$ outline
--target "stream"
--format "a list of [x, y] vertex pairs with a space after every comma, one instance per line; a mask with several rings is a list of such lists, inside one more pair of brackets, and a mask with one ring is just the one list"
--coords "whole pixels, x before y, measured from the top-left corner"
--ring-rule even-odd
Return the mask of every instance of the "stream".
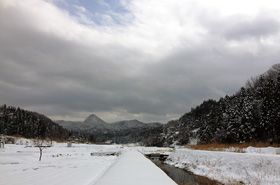
[[170, 165], [166, 164], [159, 160], [151, 160], [160, 168], [172, 179], [179, 185], [214, 185], [221, 184], [216, 181], [214, 181], [205, 177], [194, 175], [187, 171]]

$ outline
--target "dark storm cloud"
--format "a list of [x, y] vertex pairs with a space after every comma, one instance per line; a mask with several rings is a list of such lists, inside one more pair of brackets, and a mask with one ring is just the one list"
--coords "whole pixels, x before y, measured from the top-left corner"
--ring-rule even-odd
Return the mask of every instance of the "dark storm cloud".
[[[46, 1], [33, 0], [19, 1], [11, 1], [5, 0], [0, 3], [0, 102], [37, 111], [57, 119], [83, 119], [90, 113], [96, 113], [102, 115], [104, 120], [113, 122], [123, 119], [132, 119], [136, 118], [145, 121], [160, 121], [164, 122], [178, 117], [199, 104], [204, 100], [211, 98], [217, 99], [227, 94], [233, 94], [251, 77], [266, 71], [274, 63], [279, 62], [280, 48], [277, 44], [279, 40], [279, 23], [275, 17], [258, 15], [253, 18], [236, 19], [231, 16], [226, 17], [205, 15], [197, 12], [195, 18], [181, 19], [187, 12], [173, 11], [168, 12], [171, 7], [160, 5], [155, 11], [146, 8], [148, 1], [132, 1], [130, 6], [125, 8], [131, 11], [129, 15], [135, 19], [130, 25], [122, 26], [90, 27], [79, 24], [77, 20]], [[154, 16], [154, 11], [165, 14], [161, 17]], [[267, 38], [268, 42], [260, 42], [259, 38]], [[145, 14], [137, 9], [146, 10]], [[175, 4], [168, 1], [171, 5]]]

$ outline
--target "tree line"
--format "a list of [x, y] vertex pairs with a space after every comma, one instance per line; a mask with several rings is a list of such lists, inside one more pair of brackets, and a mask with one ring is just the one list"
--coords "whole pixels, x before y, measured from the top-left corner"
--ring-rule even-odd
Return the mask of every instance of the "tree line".
[[57, 140], [61, 139], [62, 140], [66, 139], [69, 135], [69, 131], [60, 126], [45, 116], [40, 114], [22, 109], [18, 107], [18, 108], [11, 106], [6, 106], [5, 104], [0, 107], [0, 134], [7, 135], [15, 135], [30, 138], [54, 139]]

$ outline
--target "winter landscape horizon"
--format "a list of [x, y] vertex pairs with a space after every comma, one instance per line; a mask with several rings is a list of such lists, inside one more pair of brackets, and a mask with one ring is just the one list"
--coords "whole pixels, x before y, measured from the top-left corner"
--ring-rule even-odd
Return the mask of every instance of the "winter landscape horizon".
[[276, 0], [238, 0], [232, 1], [214, 0], [210, 1], [200, 0], [94, 0], [19, 0], [0, 0], [0, 185], [58, 184], [97, 185], [166, 185], [180, 184], [271, 185], [280, 185], [280, 20], [280, 2]]

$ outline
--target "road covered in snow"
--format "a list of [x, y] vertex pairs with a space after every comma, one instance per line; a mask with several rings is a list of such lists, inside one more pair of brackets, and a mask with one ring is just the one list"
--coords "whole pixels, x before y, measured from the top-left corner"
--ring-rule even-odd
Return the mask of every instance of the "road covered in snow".
[[[76, 144], [68, 148], [66, 143], [54, 143], [52, 147], [46, 148], [43, 152], [42, 161], [39, 162], [39, 149], [30, 145], [32, 145], [29, 140], [24, 139], [16, 144], [6, 144], [4, 149], [0, 148], [0, 185], [50, 185], [62, 185], [66, 184], [77, 185], [99, 185], [103, 184], [110, 185], [144, 185], [175, 185], [176, 183], [171, 180], [166, 174], [134, 148], [128, 147], [123, 147], [119, 145], [98, 145]], [[114, 153], [119, 153], [119, 156], [111, 156], [101, 155], [103, 154]], [[95, 153], [92, 157], [91, 153]]]
[[128, 151], [124, 151], [122, 155], [119, 158], [105, 174], [99, 179], [95, 185], [127, 185], [131, 184], [136, 185], [176, 185], [176, 183], [172, 180], [161, 170], [153, 163], [137, 151], [133, 150]]

